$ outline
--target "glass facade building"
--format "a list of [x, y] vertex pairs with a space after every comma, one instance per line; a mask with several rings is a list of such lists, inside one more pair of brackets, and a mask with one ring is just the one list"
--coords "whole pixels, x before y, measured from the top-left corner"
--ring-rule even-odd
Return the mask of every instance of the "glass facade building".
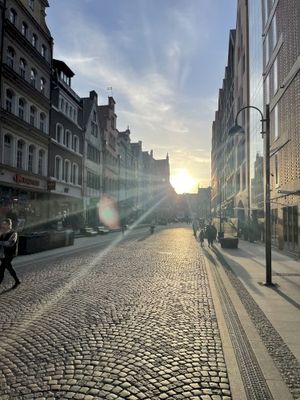
[[[249, 105], [258, 107], [264, 113], [264, 92], [263, 69], [263, 40], [262, 35], [263, 31], [262, 10], [262, 4], [261, 0], [252, 0], [248, 2], [249, 24]], [[255, 220], [263, 217], [264, 207], [264, 142], [261, 133], [262, 128], [261, 123], [261, 117], [258, 110], [250, 109], [249, 120], [249, 150], [250, 198], [250, 203], [251, 217]]]

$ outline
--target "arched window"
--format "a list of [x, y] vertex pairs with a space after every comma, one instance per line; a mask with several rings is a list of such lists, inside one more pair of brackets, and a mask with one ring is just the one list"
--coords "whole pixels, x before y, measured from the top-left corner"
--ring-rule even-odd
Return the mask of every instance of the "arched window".
[[28, 171], [30, 172], [34, 172], [34, 165], [35, 151], [35, 147], [34, 145], [30, 145], [28, 149]]
[[37, 48], [38, 42], [38, 38], [36, 34], [34, 32], [32, 35], [32, 40], [31, 42], [33, 47], [36, 48]]
[[40, 90], [44, 95], [45, 93], [45, 88], [46, 82], [45, 78], [42, 77], [40, 80]]
[[13, 105], [14, 100], [14, 96], [13, 92], [9, 89], [7, 89], [6, 92], [6, 110], [11, 113], [14, 111], [14, 103]]
[[55, 158], [55, 177], [57, 180], [61, 180], [62, 176], [62, 161], [61, 157], [57, 156]]
[[72, 182], [75, 186], [76, 185], [78, 184], [78, 168], [77, 164], [73, 164], [72, 169]]
[[76, 153], [77, 152], [79, 151], [78, 146], [78, 142], [79, 144], [78, 139], [78, 138], [79, 137], [75, 136], [73, 138], [73, 149]]
[[58, 124], [56, 126], [56, 140], [58, 143], [62, 143], [63, 141], [63, 129], [62, 125]]
[[22, 58], [20, 58], [19, 69], [20, 76], [24, 79], [26, 78], [26, 61]]
[[13, 139], [11, 135], [7, 134], [5, 134], [4, 137], [4, 164], [8, 165], [12, 165], [13, 156], [12, 151], [13, 153]]
[[72, 143], [72, 135], [70, 131], [66, 131], [66, 141], [65, 145], [68, 147], [71, 147]]
[[22, 24], [21, 28], [21, 32], [24, 37], [27, 37], [28, 33], [28, 24], [27, 26], [26, 22], [23, 21]]
[[33, 87], [37, 87], [36, 86], [37, 72], [36, 71], [33, 67], [31, 70], [30, 81], [30, 82]]
[[7, 65], [11, 68], [13, 68], [14, 64], [15, 51], [14, 50], [10, 45], [7, 49]]
[[12, 24], [15, 25], [17, 24], [17, 13], [12, 7], [10, 10], [9, 19]]
[[69, 182], [70, 180], [70, 162], [67, 160], [65, 160], [64, 165], [64, 180], [65, 182]]
[[46, 132], [46, 115], [44, 113], [40, 113], [40, 130], [44, 132]]
[[24, 153], [25, 145], [23, 141], [22, 140], [18, 140], [17, 145], [17, 168], [22, 169], [23, 169], [24, 159]]
[[47, 54], [47, 49], [45, 45], [43, 44], [41, 47], [41, 53], [42, 57], [46, 58]]
[[41, 149], [39, 150], [38, 161], [38, 174], [40, 175], [44, 175], [45, 156], [45, 151]]
[[34, 126], [36, 126], [36, 108], [33, 106], [31, 106], [30, 109], [30, 124]]
[[19, 118], [20, 118], [24, 120], [25, 118], [25, 113], [26, 109], [25, 111], [26, 104], [24, 99], [22, 98], [19, 99], [18, 108], [18, 114]]

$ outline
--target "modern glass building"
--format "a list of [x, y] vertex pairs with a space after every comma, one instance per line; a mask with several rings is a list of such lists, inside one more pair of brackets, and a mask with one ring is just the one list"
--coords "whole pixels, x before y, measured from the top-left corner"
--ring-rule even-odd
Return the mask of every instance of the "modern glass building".
[[[258, 111], [251, 109], [249, 116], [249, 178], [250, 186], [249, 190], [250, 202], [250, 216], [256, 222], [263, 222], [264, 202], [264, 142], [261, 133], [261, 117]], [[252, 0], [248, 2], [249, 32], [249, 105], [257, 107], [264, 112], [263, 52], [263, 40], [262, 35], [263, 31], [262, 10], [262, 4], [261, 0]]]

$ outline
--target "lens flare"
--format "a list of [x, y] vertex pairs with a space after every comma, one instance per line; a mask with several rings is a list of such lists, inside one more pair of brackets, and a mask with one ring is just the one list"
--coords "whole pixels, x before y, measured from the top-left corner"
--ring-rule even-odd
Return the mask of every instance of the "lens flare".
[[117, 207], [114, 200], [109, 196], [107, 195], [103, 195], [105, 196], [102, 196], [98, 204], [99, 218], [102, 223], [111, 229], [116, 229], [120, 227], [120, 222], [119, 213], [117, 209]]

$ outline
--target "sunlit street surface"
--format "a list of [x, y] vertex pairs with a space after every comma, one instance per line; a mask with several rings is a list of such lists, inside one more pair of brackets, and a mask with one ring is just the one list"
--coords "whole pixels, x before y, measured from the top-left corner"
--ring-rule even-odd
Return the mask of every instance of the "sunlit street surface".
[[102, 249], [95, 248], [78, 254], [46, 260], [18, 269], [23, 283], [18, 290], [1, 294], [1, 355], [0, 359], [1, 381], [1, 399], [65, 398], [86, 399], [166, 399], [199, 398], [203, 395], [218, 395], [227, 400], [231, 398], [223, 352], [203, 254], [199, 250], [190, 229], [161, 230], [151, 237], [146, 230], [139, 231], [102, 257]]

